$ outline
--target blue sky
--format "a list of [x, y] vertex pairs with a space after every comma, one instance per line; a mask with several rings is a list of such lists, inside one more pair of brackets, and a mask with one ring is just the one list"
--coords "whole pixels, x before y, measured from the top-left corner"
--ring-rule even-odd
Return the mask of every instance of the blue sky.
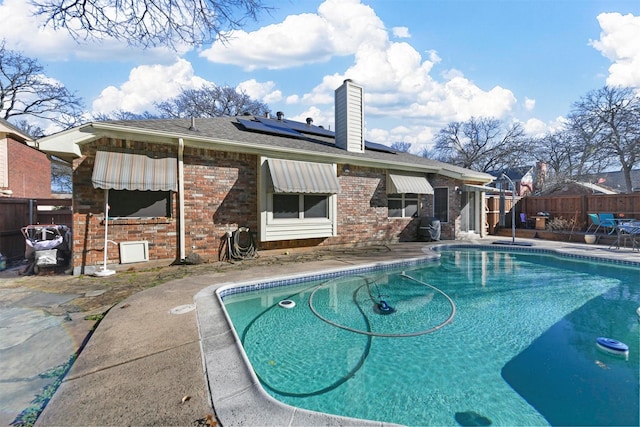
[[333, 91], [347, 77], [365, 87], [365, 114], [367, 139], [389, 145], [396, 141], [411, 142], [413, 153], [430, 146], [435, 133], [452, 120], [466, 120], [472, 116], [490, 116], [523, 123], [531, 135], [557, 128], [573, 103], [589, 91], [610, 84], [640, 87], [640, 0], [333, 0], [265, 1], [276, 9], [233, 35], [227, 45], [216, 44], [194, 48], [183, 46], [178, 53], [161, 48], [143, 51], [113, 40], [79, 45], [65, 33], [48, 28], [32, 16], [25, 0], [3, 0], [0, 6], [1, 21], [16, 23], [0, 29], [7, 47], [38, 59], [45, 68], [48, 77], [59, 81], [85, 99], [88, 114], [122, 109], [137, 112], [153, 109], [153, 103], [177, 95], [181, 90], [209, 83], [238, 87], [292, 119], [314, 118], [314, 123], [333, 128]]

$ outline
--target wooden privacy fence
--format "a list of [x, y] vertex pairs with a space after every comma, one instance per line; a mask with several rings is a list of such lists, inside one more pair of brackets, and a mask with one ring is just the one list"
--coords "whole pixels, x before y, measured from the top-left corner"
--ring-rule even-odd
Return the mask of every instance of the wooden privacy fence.
[[31, 224], [63, 224], [72, 229], [72, 199], [34, 199], [0, 198], [0, 252], [10, 260], [15, 260], [23, 258], [25, 253], [25, 239], [20, 230], [24, 227]]
[[[500, 196], [494, 195], [487, 195], [485, 199], [486, 205], [486, 226], [489, 234], [494, 234], [498, 227], [511, 227], [511, 214], [512, 198], [509, 196], [503, 198], [504, 208], [501, 210], [501, 204]], [[501, 222], [500, 213], [502, 211], [505, 215]], [[517, 207], [519, 198], [516, 198], [516, 205]], [[516, 218], [516, 224], [518, 224], [518, 218]]]
[[562, 218], [569, 221], [575, 218], [575, 230], [586, 230], [590, 223], [587, 213], [612, 213], [617, 217], [621, 217], [640, 220], [640, 193], [632, 193], [628, 194], [602, 195], [545, 196], [528, 196], [521, 199], [516, 206], [517, 214], [524, 211], [529, 217], [540, 212], [548, 212], [551, 218]]

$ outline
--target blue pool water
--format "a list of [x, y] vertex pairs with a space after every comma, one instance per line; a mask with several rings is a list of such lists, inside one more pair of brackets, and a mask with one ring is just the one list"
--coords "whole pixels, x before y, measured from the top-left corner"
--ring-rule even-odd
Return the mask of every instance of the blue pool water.
[[[640, 272], [635, 268], [504, 250], [443, 250], [440, 260], [394, 270], [376, 271], [224, 296], [224, 303], [248, 357], [265, 390], [275, 398], [290, 405], [345, 416], [412, 425], [639, 425], [639, 340]], [[604, 352], [595, 345], [598, 336], [612, 337], [629, 345], [628, 358]], [[375, 303], [384, 300], [396, 311], [382, 314]], [[277, 305], [284, 298], [297, 303], [289, 309]]]

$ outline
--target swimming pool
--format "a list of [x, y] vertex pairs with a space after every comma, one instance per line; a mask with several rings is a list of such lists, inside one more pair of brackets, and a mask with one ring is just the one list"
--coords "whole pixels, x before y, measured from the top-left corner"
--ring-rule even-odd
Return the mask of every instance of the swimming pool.
[[[443, 251], [440, 261], [377, 271], [373, 269], [293, 284], [280, 283], [266, 290], [249, 291], [257, 286], [221, 290], [224, 304], [264, 389], [278, 400], [297, 407], [352, 417], [412, 425], [514, 425], [569, 424], [638, 425], [638, 319], [636, 310], [640, 303], [638, 269], [509, 250], [471, 250]], [[601, 352], [594, 343], [597, 336], [608, 336], [625, 342], [630, 346], [629, 359]], [[375, 311], [375, 303], [384, 300], [397, 311], [387, 315]], [[277, 306], [285, 298], [297, 303], [290, 309]]]

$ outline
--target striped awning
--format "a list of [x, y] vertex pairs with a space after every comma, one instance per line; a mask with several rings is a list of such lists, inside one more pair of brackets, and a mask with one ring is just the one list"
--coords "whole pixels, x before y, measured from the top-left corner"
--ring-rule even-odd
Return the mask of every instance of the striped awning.
[[340, 192], [340, 186], [333, 165], [329, 164], [286, 160], [278, 159], [267, 159], [271, 180], [271, 190], [275, 193], [310, 193], [335, 194]]
[[387, 194], [411, 193], [422, 194], [433, 194], [434, 190], [428, 181], [424, 176], [418, 176], [394, 174], [388, 174], [387, 187]]
[[149, 153], [141, 154], [129, 152], [105, 151], [97, 151], [92, 177], [93, 187], [98, 188], [120, 190], [159, 191], [177, 191], [177, 158]]

